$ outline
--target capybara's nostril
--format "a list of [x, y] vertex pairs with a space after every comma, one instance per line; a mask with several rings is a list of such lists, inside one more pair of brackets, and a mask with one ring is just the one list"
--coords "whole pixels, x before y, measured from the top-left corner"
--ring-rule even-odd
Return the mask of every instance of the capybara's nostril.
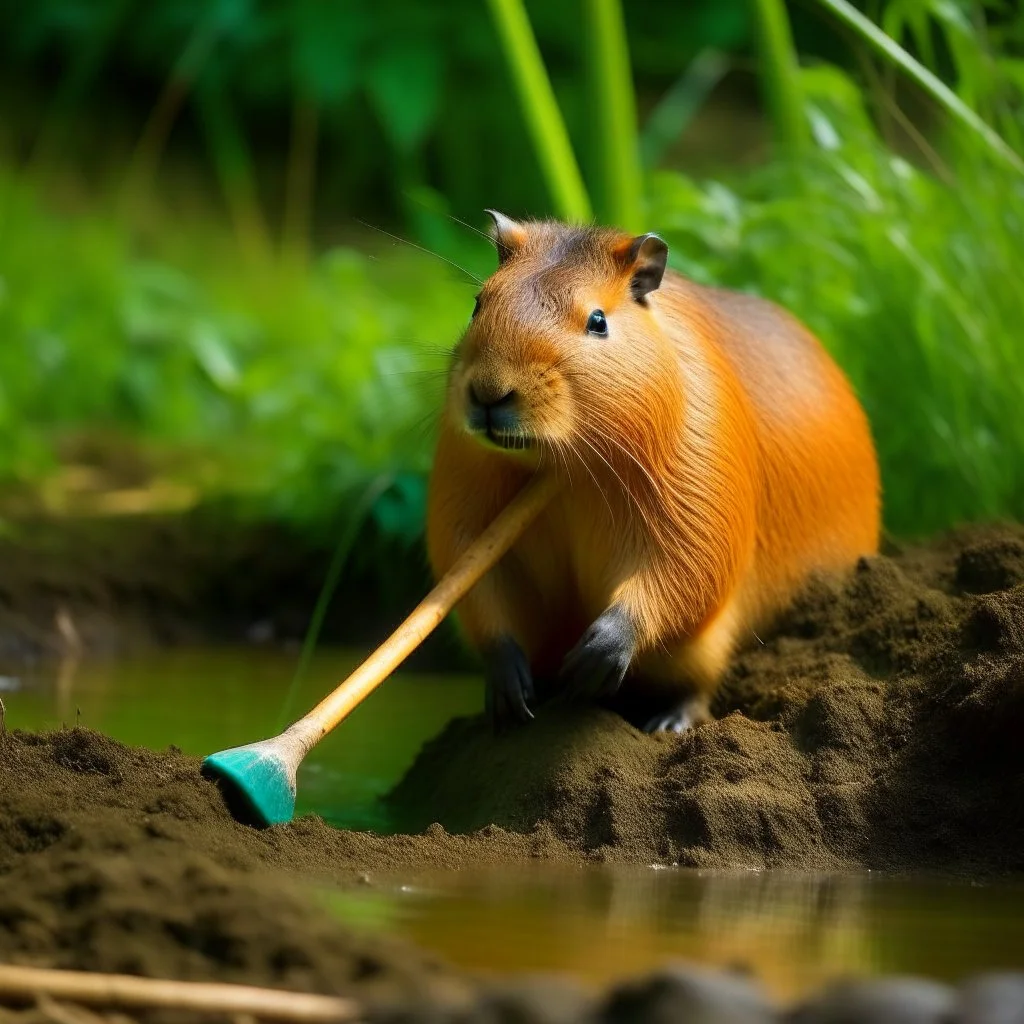
[[511, 391], [504, 396], [487, 407], [487, 416], [488, 428], [491, 433], [498, 433], [505, 434], [518, 433], [521, 427], [518, 405], [515, 392]]
[[487, 381], [474, 380], [468, 384], [467, 423], [471, 430], [490, 435], [516, 433], [520, 430], [518, 399], [516, 391], [496, 386]]

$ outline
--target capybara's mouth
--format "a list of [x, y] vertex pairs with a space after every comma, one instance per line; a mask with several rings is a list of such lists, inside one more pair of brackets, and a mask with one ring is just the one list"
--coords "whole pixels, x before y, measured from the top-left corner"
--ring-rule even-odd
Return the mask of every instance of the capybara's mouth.
[[533, 447], [534, 441], [529, 435], [521, 431], [502, 431], [489, 427], [486, 432], [487, 439], [495, 445], [505, 450], [523, 451]]

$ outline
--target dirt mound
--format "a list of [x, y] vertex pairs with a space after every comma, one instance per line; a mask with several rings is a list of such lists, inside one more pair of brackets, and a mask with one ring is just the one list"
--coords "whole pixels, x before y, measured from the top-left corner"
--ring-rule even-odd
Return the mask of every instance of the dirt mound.
[[540, 828], [581, 854], [605, 859], [710, 866], [872, 867], [1019, 870], [1024, 864], [1024, 768], [1017, 753], [1024, 720], [1024, 528], [1009, 526], [966, 529], [927, 546], [861, 561], [849, 577], [811, 585], [770, 633], [754, 638], [739, 655], [716, 701], [717, 719], [682, 737], [646, 737], [609, 710], [576, 710], [550, 703], [526, 729], [495, 739], [481, 720], [458, 720], [426, 747], [390, 799], [412, 831], [435, 821], [459, 834], [493, 824], [524, 834]]
[[[738, 997], [763, 1011], [751, 1021], [773, 1022], [777, 1017], [765, 998], [711, 972], [663, 977], [600, 997], [558, 979], [480, 980], [452, 970], [411, 946], [351, 932], [319, 910], [297, 884], [326, 872], [351, 883], [371, 871], [434, 863], [455, 868], [466, 862], [557, 855], [556, 846], [491, 829], [469, 840], [453, 837], [434, 827], [424, 837], [376, 837], [337, 832], [312, 819], [260, 832], [238, 824], [227, 814], [216, 788], [200, 777], [197, 762], [178, 753], [132, 750], [89, 730], [71, 729], [44, 735], [18, 733], [0, 738], [0, 962], [203, 980], [233, 981], [355, 996], [368, 1010], [367, 1021], [435, 1024], [601, 1024], [626, 1020], [661, 1019], [668, 1010], [700, 1008], [706, 1021], [733, 1021], [732, 1005]], [[184, 1024], [196, 1016], [171, 1013], [100, 1014], [53, 1002], [14, 1012], [0, 994], [0, 1020], [18, 1024], [122, 1024], [138, 1019], [151, 1024]]]
[[559, 855], [559, 844], [493, 831], [470, 840], [448, 836], [436, 829], [424, 836], [392, 838], [336, 831], [313, 817], [260, 832], [232, 820], [216, 787], [199, 776], [199, 762], [172, 749], [162, 753], [128, 748], [93, 731], [75, 728], [42, 735], [18, 732], [0, 736], [0, 961], [193, 979], [217, 979], [353, 994], [367, 1000], [423, 1000], [444, 1005], [467, 998], [467, 981], [406, 944], [351, 934], [315, 902], [308, 882], [333, 880], [348, 884], [369, 882], [378, 871], [401, 871], [414, 865], [458, 867], [468, 861], [521, 859]]

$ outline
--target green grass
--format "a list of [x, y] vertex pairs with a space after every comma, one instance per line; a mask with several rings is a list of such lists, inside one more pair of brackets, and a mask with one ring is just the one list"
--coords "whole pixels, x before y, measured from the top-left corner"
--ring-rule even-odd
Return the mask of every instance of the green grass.
[[643, 193], [635, 95], [622, 7], [619, 0], [586, 0], [584, 7], [584, 31], [582, 39], [588, 57], [586, 64], [588, 91], [596, 129], [592, 133], [591, 148], [595, 154], [595, 177], [599, 177], [598, 210], [601, 220], [638, 233], [643, 231], [641, 204]]
[[[56, 216], [35, 194], [6, 176], [0, 184], [0, 477], [37, 482], [55, 466], [60, 438], [83, 428], [108, 428], [175, 454], [171, 470], [212, 496], [232, 499], [244, 514], [282, 516], [316, 527], [338, 529], [385, 474], [395, 478], [374, 510], [384, 527], [411, 540], [421, 527], [423, 482], [430, 460], [430, 418], [442, 399], [444, 354], [463, 326], [474, 288], [450, 267], [414, 250], [391, 245], [372, 257], [350, 248], [328, 252], [306, 272], [245, 260], [232, 233], [186, 224], [162, 231], [160, 247], [141, 257], [115, 219], [98, 215]], [[648, 218], [669, 240], [674, 265], [696, 278], [767, 295], [791, 309], [817, 331], [851, 376], [869, 412], [884, 466], [886, 525], [899, 534], [920, 534], [963, 520], [1024, 514], [1024, 418], [1020, 414], [1024, 296], [1016, 271], [1024, 262], [1024, 183], [986, 160], [957, 166], [957, 186], [945, 185], [893, 155], [880, 143], [853, 84], [834, 71], [803, 72], [818, 143], [795, 176], [782, 163], [727, 181], [698, 182], [664, 171], [651, 179]], [[489, 260], [486, 243], [478, 239], [481, 264]]]
[[1024, 515], [1024, 417], [1020, 413], [1024, 382], [1024, 294], [1017, 271], [1024, 261], [1024, 179], [1002, 164], [962, 150], [947, 185], [892, 153], [881, 143], [853, 83], [833, 69], [803, 71], [802, 82], [818, 143], [795, 170], [776, 164], [730, 182], [695, 183], [679, 175], [661, 174], [652, 183], [651, 218], [669, 240], [676, 266], [700, 280], [763, 294], [783, 304], [816, 330], [852, 378], [871, 419], [882, 462], [886, 526], [900, 535], [919, 535], [965, 520]]
[[[911, 78], [952, 117], [971, 132], [977, 144], [978, 140], [1001, 160], [1019, 173], [1024, 173], [1024, 161], [986, 120], [935, 74], [846, 0], [820, 0], [821, 4], [850, 27], [888, 62], [894, 65]], [[974, 65], [985, 63], [989, 47], [985, 39], [975, 37], [977, 22], [984, 22], [983, 11], [977, 10], [973, 25], [966, 10], [954, 4], [945, 6], [960, 14], [961, 43], [966, 29], [968, 45], [966, 51], [971, 54]], [[929, 16], [941, 18], [944, 13], [940, 4], [927, 1], [914, 5], [891, 5], [889, 15], [913, 11], [915, 6], [918, 17], [924, 16], [925, 26], [918, 45], [926, 46], [924, 33], [930, 32]], [[1000, 74], [1005, 77], [1011, 69], [1016, 78], [1024, 67], [1019, 60], [1008, 59]], [[963, 56], [966, 49], [950, 40], [951, 49]], [[1019, 139], [1020, 121], [1019, 115], [1015, 120], [1016, 135]], [[990, 82], [1002, 76], [989, 74]], [[1019, 92], [1019, 79], [1013, 90]]]
[[554, 207], [560, 217], [567, 220], [586, 222], [592, 218], [591, 203], [573, 151], [569, 136], [522, 0], [487, 0], [513, 80], [537, 159]]
[[756, 13], [760, 62], [760, 78], [775, 129], [776, 143], [780, 155], [796, 164], [805, 154], [808, 133], [803, 99], [800, 88], [798, 56], [794, 47], [786, 6], [783, 0], [754, 0], [751, 7]]
[[415, 536], [422, 518], [422, 480], [431, 456], [431, 415], [440, 405], [446, 354], [472, 308], [473, 283], [442, 261], [371, 235], [357, 250], [343, 247], [326, 253], [307, 270], [252, 259], [225, 226], [167, 223], [144, 248], [114, 216], [102, 213], [58, 216], [34, 191], [6, 173], [0, 182], [0, 481], [35, 483], [56, 468], [63, 439], [84, 430], [124, 436], [141, 445], [169, 472], [214, 498], [234, 501], [240, 513], [280, 516], [306, 523], [331, 522], [384, 472], [396, 480], [381, 508], [391, 528]]

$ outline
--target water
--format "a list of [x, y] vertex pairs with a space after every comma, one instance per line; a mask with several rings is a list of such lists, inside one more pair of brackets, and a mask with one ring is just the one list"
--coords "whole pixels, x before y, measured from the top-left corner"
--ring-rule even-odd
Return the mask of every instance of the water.
[[[790, 872], [703, 872], [650, 868], [566, 867], [536, 864], [378, 880], [378, 885], [351, 891], [319, 890], [316, 897], [351, 925], [403, 935], [467, 968], [488, 971], [566, 971], [585, 981], [601, 982], [639, 973], [675, 958], [720, 966], [747, 965], [780, 997], [792, 997], [835, 976], [898, 972], [955, 980], [975, 970], [1024, 967], [1024, 881], [973, 882], [871, 873], [832, 875]], [[252, 649], [162, 652], [132, 659], [47, 665], [28, 671], [0, 665], [0, 691], [10, 727], [41, 728], [80, 721], [129, 743], [161, 748], [172, 743], [197, 756], [277, 732], [296, 658], [278, 651]], [[299, 778], [299, 808], [351, 827], [388, 828], [375, 800], [400, 778], [423, 741], [438, 732], [452, 715], [474, 713], [481, 708], [480, 681], [466, 676], [432, 677], [400, 673], [386, 683], [310, 755]], [[291, 718], [313, 705], [359, 661], [355, 653], [321, 652], [295, 694]]]
[[[78, 723], [104, 732], [126, 743], [160, 749], [173, 743], [186, 753], [199, 756], [272, 735], [313, 706], [360, 662], [361, 654], [338, 651], [317, 654], [285, 707], [298, 656], [277, 650], [253, 649], [175, 650], [116, 660], [51, 663], [29, 670], [0, 665], [0, 697], [6, 705], [8, 727], [38, 729]], [[451, 716], [476, 713], [483, 708], [480, 681], [470, 676], [438, 677], [397, 673], [358, 707], [344, 724], [318, 744], [299, 770], [297, 813], [314, 812], [341, 826], [385, 830], [390, 826], [376, 802], [400, 778], [425, 740], [438, 733]]]
[[401, 934], [467, 968], [485, 971], [569, 972], [580, 980], [596, 984], [637, 975], [674, 959], [725, 968], [748, 967], [778, 999], [793, 999], [837, 977], [892, 973], [923, 975], [954, 982], [975, 971], [1024, 966], [1024, 881], [979, 885], [946, 879], [867, 873], [829, 875], [794, 872], [720, 872], [595, 866], [584, 868], [531, 866], [422, 877], [383, 889], [323, 894], [343, 918]]

